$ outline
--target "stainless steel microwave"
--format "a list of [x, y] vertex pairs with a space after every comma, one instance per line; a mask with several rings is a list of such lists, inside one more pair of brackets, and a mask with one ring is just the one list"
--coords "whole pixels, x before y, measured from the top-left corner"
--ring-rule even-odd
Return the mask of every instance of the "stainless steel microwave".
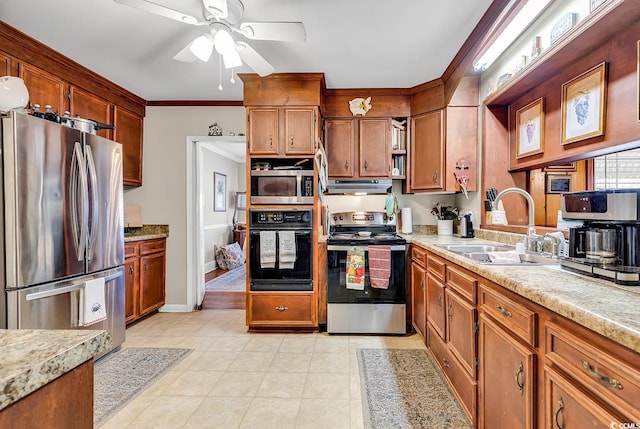
[[267, 170], [251, 170], [251, 193], [250, 198], [251, 204], [313, 204], [314, 200], [314, 174], [313, 170], [277, 169], [271, 169]]

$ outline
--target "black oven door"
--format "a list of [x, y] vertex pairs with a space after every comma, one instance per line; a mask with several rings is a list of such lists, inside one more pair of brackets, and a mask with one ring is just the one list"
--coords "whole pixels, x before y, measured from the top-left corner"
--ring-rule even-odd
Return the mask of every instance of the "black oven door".
[[388, 289], [372, 288], [369, 279], [368, 252], [364, 246], [365, 256], [365, 273], [364, 277], [365, 283], [363, 290], [355, 290], [346, 288], [346, 262], [348, 249], [354, 246], [327, 245], [327, 303], [356, 303], [377, 304], [381, 303], [396, 304], [406, 304], [405, 279], [405, 265], [406, 245], [395, 245], [391, 247], [390, 281]]
[[295, 230], [296, 258], [292, 268], [280, 268], [279, 240], [278, 232], [276, 230], [275, 259], [275, 267], [262, 267], [260, 254], [261, 244], [260, 230], [250, 230], [249, 245], [250, 275], [250, 286], [252, 291], [313, 291], [312, 230]]

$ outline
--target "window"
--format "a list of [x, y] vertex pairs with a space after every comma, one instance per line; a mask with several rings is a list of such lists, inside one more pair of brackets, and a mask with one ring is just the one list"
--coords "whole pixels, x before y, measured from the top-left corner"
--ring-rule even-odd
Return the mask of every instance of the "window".
[[594, 158], [594, 189], [631, 188], [640, 188], [640, 148], [598, 157]]

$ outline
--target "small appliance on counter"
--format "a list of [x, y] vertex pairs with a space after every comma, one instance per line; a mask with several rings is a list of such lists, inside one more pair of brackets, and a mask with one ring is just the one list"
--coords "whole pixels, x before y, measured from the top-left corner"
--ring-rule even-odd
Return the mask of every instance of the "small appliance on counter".
[[562, 203], [562, 219], [582, 220], [584, 225], [569, 228], [569, 257], [561, 260], [561, 267], [580, 273], [613, 281], [618, 284], [635, 286], [640, 284], [640, 189], [618, 189], [614, 190], [587, 191], [563, 194]]
[[461, 238], [474, 238], [474, 231], [472, 219], [472, 213], [464, 214], [460, 220], [460, 234]]
[[330, 221], [330, 235], [327, 240], [327, 333], [389, 334], [403, 334], [407, 333], [406, 318], [405, 266], [406, 256], [406, 240], [396, 234], [396, 216], [389, 217], [385, 212], [360, 212], [332, 213]]

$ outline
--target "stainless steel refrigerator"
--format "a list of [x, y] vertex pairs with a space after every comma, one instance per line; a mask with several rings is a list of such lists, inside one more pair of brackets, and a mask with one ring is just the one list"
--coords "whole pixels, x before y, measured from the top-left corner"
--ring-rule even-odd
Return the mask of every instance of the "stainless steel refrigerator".
[[[124, 290], [124, 244], [122, 166], [122, 146], [116, 142], [22, 113], [11, 112], [2, 116], [2, 172], [3, 208], [0, 212], [0, 235], [2, 242], [0, 264], [3, 286], [0, 327], [24, 329], [105, 329], [111, 332], [114, 349], [125, 339]], [[84, 327], [78, 317], [79, 296], [87, 281], [104, 276], [106, 320]]]

